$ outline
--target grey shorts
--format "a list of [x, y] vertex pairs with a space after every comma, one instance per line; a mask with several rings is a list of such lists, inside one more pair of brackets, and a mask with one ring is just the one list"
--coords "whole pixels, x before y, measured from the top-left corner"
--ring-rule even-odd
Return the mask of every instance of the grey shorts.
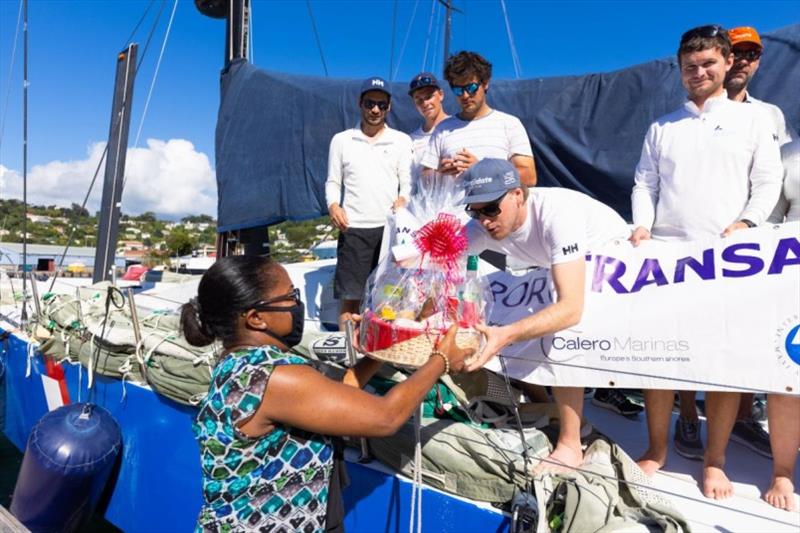
[[337, 247], [337, 263], [334, 284], [334, 297], [340, 300], [361, 300], [369, 275], [377, 265], [381, 247], [383, 232], [383, 226], [375, 228], [350, 228], [345, 232], [340, 232]]

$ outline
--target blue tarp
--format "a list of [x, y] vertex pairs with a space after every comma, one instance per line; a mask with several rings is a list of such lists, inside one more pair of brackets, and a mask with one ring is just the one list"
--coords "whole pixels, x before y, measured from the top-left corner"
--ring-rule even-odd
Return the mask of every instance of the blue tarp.
[[[241, 60], [222, 73], [221, 102], [216, 133], [216, 161], [219, 231], [247, 228], [327, 214], [324, 195], [329, 141], [334, 134], [358, 123], [358, 94], [361, 80], [292, 75], [258, 69]], [[656, 118], [680, 106], [685, 98], [676, 60], [671, 58], [646, 63], [610, 73], [522, 80], [492, 80], [488, 97], [490, 106], [520, 117], [533, 145], [540, 185], [567, 187], [585, 192], [609, 205], [630, 220], [630, 192], [646, 129]], [[761, 36], [766, 50], [750, 92], [758, 98], [778, 105], [796, 131], [800, 126], [800, 104], [797, 94], [800, 78], [800, 23]], [[409, 133], [419, 126], [420, 118], [406, 92], [406, 82], [391, 83], [395, 96], [388, 122], [393, 127]], [[454, 113], [455, 100], [448, 92], [445, 107]]]

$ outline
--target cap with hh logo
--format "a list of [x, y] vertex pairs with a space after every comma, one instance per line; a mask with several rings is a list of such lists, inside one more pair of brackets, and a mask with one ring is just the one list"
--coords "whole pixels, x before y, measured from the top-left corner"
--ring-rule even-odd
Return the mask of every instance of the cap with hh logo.
[[480, 161], [468, 169], [464, 174], [462, 178], [466, 194], [461, 203], [467, 204], [491, 202], [498, 199], [509, 190], [521, 187], [519, 174], [513, 164], [506, 160], [487, 158]]
[[382, 78], [378, 77], [371, 77], [366, 79], [362, 82], [361, 87], [360, 96], [369, 91], [380, 91], [386, 93], [391, 99], [391, 93], [389, 89], [389, 83]]

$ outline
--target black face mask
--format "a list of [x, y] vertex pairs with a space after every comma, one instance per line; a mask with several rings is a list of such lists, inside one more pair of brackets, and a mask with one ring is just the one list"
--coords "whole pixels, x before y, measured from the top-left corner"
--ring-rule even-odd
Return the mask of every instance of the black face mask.
[[305, 311], [305, 307], [303, 301], [298, 301], [294, 306], [286, 307], [271, 307], [268, 311], [275, 312], [287, 312], [291, 313], [292, 323], [292, 330], [285, 336], [281, 336], [277, 334], [270, 329], [265, 327], [264, 330], [275, 339], [284, 344], [287, 348], [291, 348], [300, 343], [304, 331]]

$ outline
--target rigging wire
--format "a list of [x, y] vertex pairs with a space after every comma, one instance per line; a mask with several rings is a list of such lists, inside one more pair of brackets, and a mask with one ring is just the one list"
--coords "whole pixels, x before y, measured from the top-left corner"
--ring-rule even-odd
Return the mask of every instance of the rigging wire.
[[401, 64], [406, 47], [413, 25], [413, 24], [419, 3], [419, 0], [415, 0], [413, 8], [411, 17], [409, 23], [401, 48], [397, 63], [394, 70], [393, 74], [390, 79], [390, 81], [396, 78]]
[[500, 0], [504, 18], [507, 35], [512, 56], [516, 79], [520, 79], [521, 75], [521, 68], [519, 59], [514, 41], [506, 5], [505, 0]]
[[134, 27], [131, 33], [125, 42], [121, 49], [125, 49], [130, 43], [136, 32], [146, 17], [155, 0], [150, 0], [150, 1], [139, 20]]
[[431, 52], [430, 71], [434, 72], [436, 71], [439, 43], [439, 38], [442, 32], [442, 20], [445, 16], [437, 1], [437, 8], [436, 23], [433, 35], [435, 35]]
[[435, 10], [437, 5], [437, 0], [431, 0], [431, 12], [429, 17], [429, 21], [424, 50], [421, 71], [425, 71], [426, 67], [430, 42], [431, 32], [433, 26], [433, 22], [435, 14]]
[[[160, 67], [171, 30], [179, 0], [175, 0], [168, 24], [166, 29], [164, 38], [157, 61], [155, 69], [139, 124], [133, 147], [138, 148], [140, 137], [156, 82]], [[123, 180], [123, 191], [128, 177], [126, 173]]]
[[389, 69], [388, 75], [389, 81], [392, 81], [392, 74], [394, 70], [394, 55], [396, 35], [397, 18], [398, 4], [398, 0], [394, 0], [393, 7], [391, 38], [390, 54]]
[[307, 9], [310, 17], [312, 29], [315, 37], [315, 39], [320, 56], [324, 72], [326, 77], [330, 76], [329, 75], [328, 68], [325, 59], [322, 45], [319, 34], [317, 28], [310, 0], [306, 0]]
[[249, 3], [248, 24], [248, 50], [249, 60], [251, 64], [255, 64], [255, 57], [253, 44], [254, 40], [253, 35], [253, 29], [254, 25], [253, 20], [253, 2]]
[[15, 62], [16, 52], [23, 6], [23, 0], [20, 0], [16, 25], [15, 33], [13, 41], [11, 59], [8, 78], [9, 82], [6, 91], [2, 115], [0, 115], [0, 165], [2, 165], [2, 147], [5, 122], [11, 90], [11, 79], [13, 74], [13, 70]]
[[151, 42], [153, 36], [160, 20], [164, 8], [166, 4], [166, 0], [162, 0], [161, 5], [149, 33], [147, 38], [137, 65], [135, 70], [134, 77], [137, 75], [140, 68], [147, 54], [148, 48]]

